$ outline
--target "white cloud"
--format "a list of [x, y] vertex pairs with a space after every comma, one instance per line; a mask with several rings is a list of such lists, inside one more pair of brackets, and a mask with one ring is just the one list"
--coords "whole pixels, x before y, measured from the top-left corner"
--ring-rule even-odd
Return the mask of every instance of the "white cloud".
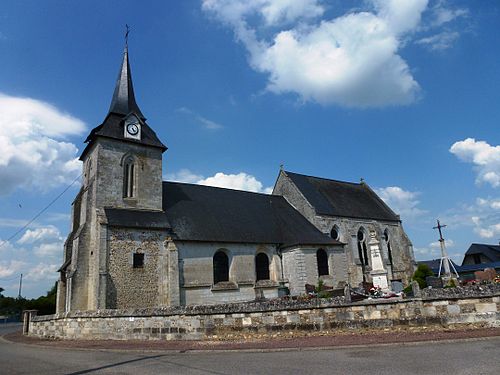
[[63, 253], [64, 238], [61, 235], [59, 229], [54, 226], [50, 225], [48, 226], [41, 227], [31, 230], [29, 228], [17, 242], [18, 244], [27, 245], [33, 245], [32, 251], [36, 256], [45, 258], [50, 257], [55, 257], [60, 258]]
[[[389, 1], [371, 0], [371, 11], [351, 12], [336, 18], [315, 23], [310, 21], [324, 13], [319, 1], [223, 0], [203, 0], [203, 9], [220, 21], [232, 28], [238, 40], [244, 44], [249, 53], [250, 64], [255, 70], [268, 75], [267, 90], [276, 93], [296, 93], [305, 101], [314, 101], [324, 104], [334, 103], [354, 107], [372, 107], [412, 103], [418, 96], [420, 89], [407, 64], [398, 54], [403, 38], [416, 30], [428, 0]], [[264, 20], [264, 25], [268, 27], [284, 21], [289, 22], [300, 20], [294, 27], [271, 30], [272, 38], [258, 37], [260, 24], [255, 25], [255, 18]]]
[[209, 130], [215, 130], [222, 129], [223, 127], [224, 126], [214, 121], [208, 119], [189, 109], [185, 107], [181, 107], [177, 109], [177, 112], [185, 114], [191, 116], [205, 128]]
[[272, 191], [272, 187], [264, 187], [262, 183], [253, 176], [243, 172], [235, 174], [226, 174], [222, 172], [219, 172], [212, 176], [206, 178], [201, 175], [198, 175], [193, 173], [187, 169], [181, 169], [178, 173], [167, 174], [167, 179], [173, 181], [191, 183], [202, 185], [219, 187], [247, 191], [265, 193], [270, 194]]
[[434, 259], [440, 257], [440, 250], [434, 248], [426, 247], [414, 247], [414, 253], [417, 260], [427, 260]]
[[[497, 240], [500, 235], [500, 218], [498, 214], [494, 215], [474, 216], [471, 219], [474, 224], [474, 232], [482, 238], [487, 239], [493, 239]], [[494, 209], [498, 211], [498, 208]]]
[[451, 9], [447, 6], [446, 1], [438, 1], [434, 7], [433, 6], [432, 11], [433, 20], [432, 22], [433, 26], [440, 26], [461, 17], [466, 17], [469, 13], [468, 9], [464, 8]]
[[473, 138], [468, 138], [464, 140], [454, 143], [451, 147], [449, 151], [459, 158], [461, 161], [472, 163], [477, 173], [476, 184], [487, 183], [496, 188], [500, 186], [500, 146], [493, 146], [484, 141], [477, 141]]
[[272, 190], [272, 188], [264, 188], [262, 183], [255, 178], [254, 176], [241, 172], [237, 174], [225, 174], [221, 172], [217, 172], [214, 176], [198, 181], [198, 184], [210, 186], [220, 187], [255, 192], [261, 192], [270, 193]]
[[201, 175], [195, 174], [188, 169], [182, 169], [177, 172], [166, 174], [166, 179], [172, 181], [177, 182], [192, 183], [196, 183], [199, 181], [204, 179], [205, 178]]
[[452, 47], [454, 43], [459, 37], [459, 32], [453, 32], [447, 31], [428, 37], [422, 38], [415, 43], [423, 45], [434, 51], [439, 50], [444, 50]]
[[43, 243], [55, 241], [61, 241], [62, 239], [61, 235], [58, 229], [54, 226], [50, 225], [50, 226], [36, 228], [35, 230], [28, 229], [23, 235], [17, 242], [20, 244], [24, 244]]
[[18, 274], [19, 272], [26, 264], [25, 262], [17, 260], [12, 260], [8, 261], [0, 261], [0, 278], [7, 278], [14, 275]]
[[18, 188], [28, 189], [33, 188], [45, 191], [56, 186], [70, 182], [80, 173], [80, 163], [76, 157], [78, 151], [75, 145], [63, 140], [68, 136], [80, 134], [86, 129], [83, 122], [47, 103], [33, 99], [9, 96], [0, 93], [0, 157], [0, 195], [6, 195]]
[[63, 241], [59, 241], [57, 242], [43, 243], [38, 246], [35, 246], [33, 249], [34, 253], [39, 257], [43, 258], [50, 257], [54, 257], [57, 259], [62, 259], [64, 242]]
[[29, 221], [27, 220], [21, 219], [3, 218], [0, 217], [0, 227], [12, 227], [17, 228], [22, 227]]
[[416, 192], [407, 191], [397, 186], [390, 186], [388, 187], [375, 189], [375, 191], [380, 197], [393, 211], [402, 216], [403, 219], [411, 219], [420, 216], [427, 212], [417, 207], [420, 202], [417, 198], [420, 193]]
[[[445, 239], [445, 246], [446, 248], [450, 248], [454, 247], [455, 243], [454, 242], [452, 239]], [[434, 249], [440, 249], [441, 247], [439, 240], [431, 243], [430, 242], [429, 246]]]
[[30, 269], [29, 270], [26, 276], [26, 280], [37, 281], [41, 281], [56, 280], [58, 277], [57, 269], [61, 266], [57, 264], [48, 264], [43, 262], [37, 264]]
[[478, 206], [490, 208], [494, 210], [500, 210], [500, 199], [491, 199], [477, 198], [476, 203], [477, 201]]
[[237, 25], [242, 21], [244, 17], [250, 14], [257, 14], [264, 22], [268, 26], [284, 23], [287, 23], [302, 19], [314, 18], [323, 14], [324, 10], [317, 0], [303, 0], [299, 1], [295, 0], [203, 0], [202, 7], [205, 11], [213, 13], [223, 21], [233, 25]]

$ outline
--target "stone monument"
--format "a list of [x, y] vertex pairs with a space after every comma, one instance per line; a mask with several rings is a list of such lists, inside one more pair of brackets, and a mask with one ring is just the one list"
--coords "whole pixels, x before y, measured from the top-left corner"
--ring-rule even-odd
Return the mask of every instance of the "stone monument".
[[371, 259], [372, 271], [369, 273], [371, 274], [374, 287], [379, 287], [384, 291], [388, 291], [389, 289], [387, 274], [387, 271], [384, 267], [378, 240], [377, 240], [375, 231], [371, 231], [370, 234], [369, 246]]

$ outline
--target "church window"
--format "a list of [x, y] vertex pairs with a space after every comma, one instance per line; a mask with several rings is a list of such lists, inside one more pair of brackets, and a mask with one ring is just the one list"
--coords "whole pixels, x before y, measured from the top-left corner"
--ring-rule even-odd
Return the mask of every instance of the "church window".
[[368, 251], [366, 241], [366, 237], [364, 232], [361, 228], [358, 232], [357, 236], [358, 244], [358, 255], [362, 265], [364, 266], [368, 265]]
[[227, 255], [222, 251], [217, 251], [213, 258], [213, 268], [214, 284], [221, 282], [225, 282], [229, 281], [229, 260]]
[[339, 229], [336, 225], [332, 228], [331, 233], [331, 238], [335, 240], [339, 240], [340, 236]]
[[328, 258], [326, 251], [323, 249], [318, 249], [316, 254], [317, 260], [318, 271], [318, 275], [321, 276], [329, 275]]
[[131, 198], [135, 197], [135, 169], [134, 158], [130, 157], [126, 159], [124, 166], [124, 197]]
[[264, 253], [260, 253], [256, 255], [255, 259], [256, 275], [256, 279], [257, 281], [262, 280], [269, 280], [270, 278], [269, 265], [269, 260], [268, 256]]
[[387, 246], [387, 250], [388, 254], [389, 264], [392, 265], [393, 263], [392, 252], [391, 243], [389, 235], [387, 228], [384, 232], [384, 238]]
[[143, 268], [144, 266], [144, 255], [143, 253], [135, 252], [133, 255], [133, 268]]

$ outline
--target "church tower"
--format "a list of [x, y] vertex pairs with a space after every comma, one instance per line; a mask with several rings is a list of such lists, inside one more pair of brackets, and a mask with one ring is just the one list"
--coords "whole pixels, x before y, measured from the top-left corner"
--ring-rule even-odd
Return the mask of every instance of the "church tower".
[[126, 44], [110, 107], [103, 123], [92, 130], [85, 141], [87, 144], [81, 155], [83, 180], [81, 189], [72, 205], [72, 228], [65, 245], [64, 253], [65, 261], [60, 269], [61, 275], [58, 290], [58, 312], [74, 310], [92, 310], [106, 308], [108, 271], [107, 266], [107, 238], [105, 209], [121, 209], [145, 212], [162, 212], [162, 154], [167, 148], [159, 139], [147, 123], [144, 115], [136, 103], [128, 54], [128, 48]]
[[96, 207], [133, 208], [151, 210], [162, 210], [161, 198], [162, 194], [162, 153], [167, 149], [157, 137], [155, 133], [148, 125], [144, 116], [136, 103], [128, 54], [128, 47], [125, 47], [123, 59], [108, 113], [103, 123], [92, 130], [86, 141], [87, 145], [80, 158], [84, 165], [84, 187], [94, 183], [96, 190], [95, 203]]

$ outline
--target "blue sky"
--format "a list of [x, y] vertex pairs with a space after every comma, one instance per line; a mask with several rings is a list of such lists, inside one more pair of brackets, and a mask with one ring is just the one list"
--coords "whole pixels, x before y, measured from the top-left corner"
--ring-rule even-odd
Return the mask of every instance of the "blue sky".
[[[449, 252], [458, 263], [471, 242], [497, 243], [500, 237], [500, 165], [498, 88], [500, 84], [500, 6], [497, 2], [439, 1], [240, 0], [130, 1], [25, 1], [3, 1], [0, 11], [0, 239], [4, 242], [72, 182], [80, 172], [79, 157], [87, 133], [105, 119], [122, 55], [125, 23], [131, 25], [129, 49], [137, 101], [149, 123], [169, 149], [164, 155], [164, 178], [266, 192], [272, 187], [281, 165], [294, 172], [348, 181], [364, 178], [400, 215], [413, 243], [417, 259], [438, 258], [437, 235], [432, 229], [437, 218], [449, 226], [445, 229]], [[62, 244], [68, 232], [70, 205], [78, 190], [78, 182], [26, 230], [0, 247], [0, 284], [8, 295], [16, 296], [19, 274], [24, 273], [23, 296], [34, 297], [46, 292], [57, 278], [55, 271], [62, 262]]]

